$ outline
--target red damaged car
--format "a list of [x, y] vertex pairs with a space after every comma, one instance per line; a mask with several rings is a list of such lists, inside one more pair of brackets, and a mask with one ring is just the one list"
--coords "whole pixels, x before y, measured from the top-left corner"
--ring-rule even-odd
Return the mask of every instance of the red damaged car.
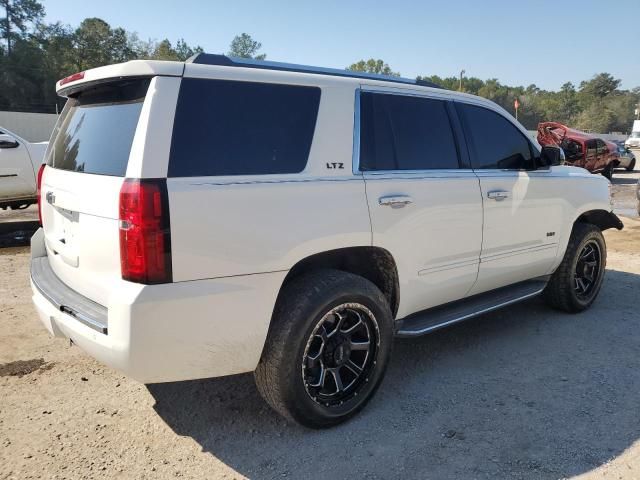
[[593, 173], [600, 173], [609, 179], [612, 179], [613, 171], [619, 163], [619, 156], [616, 144], [578, 130], [570, 128], [557, 122], [543, 122], [538, 125], [538, 132], [537, 139], [540, 145], [557, 145], [563, 149], [567, 164], [584, 168]]

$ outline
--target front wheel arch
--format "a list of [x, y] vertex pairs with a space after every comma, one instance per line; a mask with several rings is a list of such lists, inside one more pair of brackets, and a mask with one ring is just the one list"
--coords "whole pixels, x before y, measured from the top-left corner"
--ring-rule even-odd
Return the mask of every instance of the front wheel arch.
[[593, 210], [582, 213], [574, 222], [574, 226], [579, 223], [588, 223], [597, 226], [602, 231], [613, 228], [618, 230], [622, 230], [624, 226], [622, 222], [617, 215], [610, 211], [604, 210]]

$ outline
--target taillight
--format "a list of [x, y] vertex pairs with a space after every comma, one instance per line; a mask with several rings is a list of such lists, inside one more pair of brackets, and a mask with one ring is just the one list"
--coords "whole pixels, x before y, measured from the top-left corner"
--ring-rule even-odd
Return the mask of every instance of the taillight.
[[129, 281], [146, 284], [167, 283], [172, 281], [170, 230], [167, 189], [165, 179], [125, 179], [120, 191], [119, 206], [119, 227], [121, 270], [122, 278]]
[[46, 164], [41, 164], [37, 173], [37, 183], [36, 188], [37, 186], [36, 193], [37, 197], [38, 215], [40, 225], [42, 226], [42, 215], [41, 194], [41, 190], [42, 178], [43, 174]]

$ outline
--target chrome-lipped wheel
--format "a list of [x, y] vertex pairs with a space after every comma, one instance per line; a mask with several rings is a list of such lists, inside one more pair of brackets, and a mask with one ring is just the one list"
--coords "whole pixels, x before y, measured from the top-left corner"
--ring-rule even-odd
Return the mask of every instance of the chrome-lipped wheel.
[[324, 315], [313, 330], [305, 347], [302, 362], [302, 375], [307, 393], [315, 402], [328, 407], [341, 404], [358, 394], [369, 380], [369, 376], [376, 362], [380, 336], [377, 322], [373, 313], [363, 305], [356, 303], [345, 303], [334, 308]]
[[585, 244], [582, 250], [579, 254], [574, 275], [575, 288], [575, 292], [578, 297], [582, 299], [586, 299], [590, 297], [593, 292], [601, 274], [601, 252], [599, 244], [594, 239]]

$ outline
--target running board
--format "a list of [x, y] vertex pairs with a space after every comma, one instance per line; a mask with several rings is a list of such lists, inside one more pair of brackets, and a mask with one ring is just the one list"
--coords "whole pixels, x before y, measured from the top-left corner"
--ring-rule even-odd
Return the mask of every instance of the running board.
[[543, 292], [549, 277], [540, 277], [476, 295], [419, 312], [404, 318], [401, 322], [400, 328], [395, 334], [399, 337], [410, 337], [422, 335], [450, 325], [518, 302], [535, 296]]

